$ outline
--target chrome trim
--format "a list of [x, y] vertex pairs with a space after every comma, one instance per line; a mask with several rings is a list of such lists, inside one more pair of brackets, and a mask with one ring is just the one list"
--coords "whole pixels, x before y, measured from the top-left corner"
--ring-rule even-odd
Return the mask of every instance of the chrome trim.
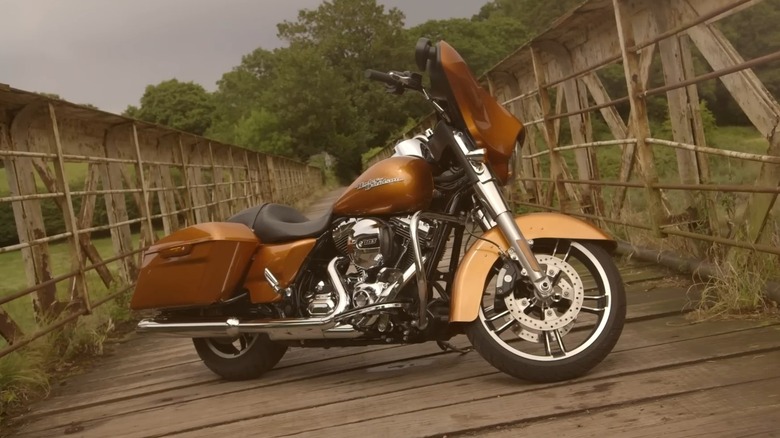
[[348, 311], [340, 315], [336, 316], [335, 321], [343, 321], [355, 317], [379, 311], [383, 310], [396, 309], [403, 309], [408, 305], [405, 303], [401, 303], [398, 302], [394, 303], [381, 303], [368, 306]]
[[430, 219], [455, 223], [459, 224], [463, 224], [465, 220], [448, 215], [419, 211], [411, 217], [410, 224], [410, 230], [411, 242], [415, 258], [415, 263], [419, 302], [418, 317], [416, 325], [421, 330], [427, 328], [427, 310], [428, 284], [424, 264], [424, 258], [422, 255], [422, 250], [418, 238], [419, 220], [424, 217]]
[[410, 221], [410, 233], [414, 256], [416, 271], [419, 304], [417, 326], [421, 330], [427, 328], [427, 293], [428, 287], [420, 243], [418, 239], [418, 230], [420, 218], [423, 212], [418, 210], [412, 217]]
[[277, 294], [281, 294], [282, 293], [282, 289], [280, 287], [280, 283], [273, 274], [268, 268], [264, 268], [264, 276], [273, 289]]
[[394, 147], [395, 152], [392, 156], [411, 156], [420, 158], [424, 158], [423, 151], [423, 146], [428, 139], [423, 136], [417, 136], [411, 139], [407, 139], [397, 143]]
[[336, 266], [346, 258], [335, 257], [328, 265], [328, 272], [338, 296], [338, 302], [333, 313], [327, 316], [316, 318], [295, 318], [260, 320], [243, 322], [236, 318], [229, 318], [224, 321], [194, 322], [174, 322], [147, 320], [142, 320], [137, 327], [137, 331], [141, 333], [160, 334], [194, 338], [233, 337], [247, 333], [265, 333], [272, 340], [300, 340], [311, 339], [359, 337], [363, 334], [353, 328], [351, 332], [344, 326], [337, 326], [336, 317], [345, 311], [349, 303], [349, 299]]
[[[483, 205], [488, 209], [488, 214], [494, 220], [509, 244], [521, 266], [526, 272], [540, 294], [544, 296], [549, 295], [552, 291], [551, 283], [548, 277], [539, 264], [532, 252], [531, 247], [514, 220], [514, 217], [503, 197], [499, 188], [490, 172], [484, 172], [485, 164], [469, 162], [477, 175], [478, 181], [474, 186], [475, 192]], [[458, 132], [453, 136], [462, 152], [467, 158], [471, 152], [465, 143], [462, 133]]]

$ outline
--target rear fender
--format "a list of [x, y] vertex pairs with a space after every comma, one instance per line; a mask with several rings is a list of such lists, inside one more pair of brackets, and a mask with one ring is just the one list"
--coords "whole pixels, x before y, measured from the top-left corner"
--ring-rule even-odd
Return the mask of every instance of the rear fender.
[[[450, 316], [450, 322], [470, 322], [476, 319], [485, 285], [491, 268], [499, 258], [499, 251], [497, 245], [504, 251], [508, 250], [509, 246], [498, 227], [494, 227], [482, 236], [484, 240], [479, 240], [469, 248], [461, 261], [453, 283]], [[533, 213], [515, 217], [515, 221], [526, 239], [563, 239], [583, 241], [593, 241], [604, 246], [609, 250], [615, 250], [616, 242], [602, 230], [584, 221], [558, 213]]]

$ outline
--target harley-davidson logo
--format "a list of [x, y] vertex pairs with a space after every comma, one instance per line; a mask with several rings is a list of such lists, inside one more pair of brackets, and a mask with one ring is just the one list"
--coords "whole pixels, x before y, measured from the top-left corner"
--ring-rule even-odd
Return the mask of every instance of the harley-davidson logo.
[[365, 181], [360, 183], [357, 187], [357, 189], [364, 190], [370, 190], [374, 188], [379, 186], [403, 181], [403, 178], [377, 178]]

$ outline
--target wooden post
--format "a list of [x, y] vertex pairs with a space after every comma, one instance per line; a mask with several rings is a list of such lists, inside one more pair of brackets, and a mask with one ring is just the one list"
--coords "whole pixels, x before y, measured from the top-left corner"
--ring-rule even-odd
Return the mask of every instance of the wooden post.
[[[535, 48], [531, 46], [531, 52], [535, 77], [538, 89], [538, 93], [544, 126], [544, 134], [547, 145], [550, 151], [550, 168], [551, 178], [555, 181], [553, 185], [558, 195], [559, 203], [559, 209], [564, 212], [570, 199], [579, 204], [576, 193], [571, 186], [560, 182], [563, 179], [570, 179], [565, 162], [558, 152], [554, 149], [558, 147], [558, 136], [554, 121], [550, 118], [551, 112], [551, 105], [547, 89], [544, 84], [546, 81], [546, 76], [541, 59]], [[557, 97], [562, 98], [559, 92]]]
[[627, 49], [635, 45], [632, 18], [632, 13], [623, 10], [625, 5], [621, 6], [621, 0], [613, 0], [613, 4], [627, 85], [631, 110], [631, 119], [633, 130], [637, 140], [638, 162], [640, 171], [645, 185], [651, 224], [656, 235], [662, 238], [661, 225], [664, 221], [660, 192], [651, 186], [659, 181], [655, 170], [652, 146], [645, 141], [650, 135], [648, 118], [646, 108], [646, 101], [640, 96], [644, 89], [644, 85], [641, 80], [641, 72], [639, 55]]
[[55, 171], [58, 188], [64, 193], [65, 202], [63, 214], [67, 232], [71, 234], [68, 239], [70, 243], [71, 259], [71, 272], [77, 272], [71, 292], [71, 303], [79, 297], [81, 298], [83, 309], [87, 314], [91, 313], [91, 306], [88, 288], [84, 268], [84, 260], [82, 256], [78, 224], [74, 210], [70, 189], [65, 170], [63, 156], [63, 151], [56, 114], [53, 105], [49, 102], [48, 109], [51, 125], [53, 142], [57, 157], [55, 163]]
[[[40, 203], [36, 198], [13, 203], [14, 217], [20, 243], [28, 243], [46, 236]], [[11, 194], [15, 196], [29, 195], [37, 193], [32, 158], [19, 157], [4, 161]], [[31, 286], [46, 282], [52, 278], [48, 244], [44, 243], [23, 249], [22, 253], [28, 285]], [[8, 144], [14, 150], [29, 151], [32, 147], [28, 142], [29, 129], [35, 117], [40, 117], [45, 109], [37, 105], [27, 105], [13, 119], [8, 137]], [[56, 286], [52, 284], [35, 292], [32, 296], [34, 310], [37, 319], [46, 319], [55, 316], [59, 304], [56, 297]]]
[[[114, 225], [127, 222], [129, 218], [127, 210], [126, 198], [124, 193], [106, 193], [104, 197], [109, 224]], [[127, 125], [109, 129], [105, 137], [104, 146], [105, 156], [109, 158], [123, 158], [121, 152], [123, 145], [129, 144], [129, 135], [120, 135], [118, 130], [127, 128]], [[122, 169], [123, 164], [115, 162], [101, 163], [101, 176], [103, 188], [109, 190], [123, 190]], [[130, 253], [133, 250], [129, 223], [110, 228], [115, 255]], [[120, 263], [120, 275], [124, 284], [130, 284], [136, 276], [137, 269], [133, 257], [124, 257]]]
[[[149, 208], [149, 200], [148, 187], [146, 182], [142, 156], [138, 136], [136, 123], [132, 123], [132, 140], [135, 151], [137, 179], [141, 187], [142, 200], [139, 204], [140, 213], [145, 219], [146, 232], [144, 232], [144, 227], [142, 227], [142, 236], [147, 245], [151, 245], [155, 240], [155, 235], [151, 217], [151, 212]], [[141, 247], [146, 246], [142, 244]]]
[[268, 181], [270, 189], [270, 195], [271, 202], [275, 202], [278, 203], [282, 201], [280, 196], [279, 183], [275, 167], [275, 164], [272, 156], [266, 154], [266, 166], [268, 177]]
[[[0, 306], [0, 335], [7, 341], [9, 345], [13, 345], [17, 340], [23, 337], [23, 332], [16, 322]], [[10, 134], [7, 130], [5, 124], [0, 124], [0, 149], [7, 150], [11, 150]], [[13, 179], [10, 175], [15, 172], [13, 159], [8, 159], [4, 158], [3, 163], [9, 182]], [[12, 205], [16, 219], [16, 210], [21, 210], [21, 204], [15, 201]], [[27, 259], [24, 260], [26, 265]]]
[[188, 166], [188, 159], [184, 152], [184, 148], [180, 134], [177, 134], [177, 139], [181, 168], [182, 178], [185, 186], [186, 194], [184, 197], [185, 207], [187, 210], [187, 222], [189, 226], [193, 225], [199, 221], [196, 218], [196, 213], [193, 207], [196, 203], [195, 199], [195, 194], [191, 186], [191, 182], [192, 177], [190, 169]]
[[[78, 217], [78, 227], [80, 231], [92, 227], [94, 213], [97, 197], [95, 194], [87, 194], [82, 197], [81, 206]], [[83, 252], [90, 261], [94, 264], [102, 262], [101, 256], [91, 241], [91, 237], [89, 233], [83, 233], [79, 236]], [[88, 166], [88, 171], [84, 186], [85, 192], [92, 192], [97, 190], [100, 177], [100, 170], [99, 165], [92, 163]], [[104, 284], [108, 289], [114, 280], [113, 275], [107, 266], [103, 265], [95, 269]]]
[[[766, 155], [780, 156], [779, 130], [780, 107], [774, 98], [751, 69], [747, 69], [729, 75], [721, 76], [720, 80], [746, 115], [754, 125], [768, 140]], [[708, 25], [698, 25], [689, 29], [688, 34], [702, 55], [715, 71], [735, 66], [745, 61], [728, 40], [716, 27]], [[734, 238], [741, 232], [745, 232], [748, 240], [755, 243], [761, 239], [768, 219], [777, 198], [776, 194], [754, 193], [736, 212], [734, 222], [739, 225], [732, 229], [730, 237]], [[780, 186], [780, 167], [774, 164], [763, 163], [756, 184], [762, 186]], [[699, 15], [688, 2], [674, 2], [675, 12], [681, 20], [689, 20]]]

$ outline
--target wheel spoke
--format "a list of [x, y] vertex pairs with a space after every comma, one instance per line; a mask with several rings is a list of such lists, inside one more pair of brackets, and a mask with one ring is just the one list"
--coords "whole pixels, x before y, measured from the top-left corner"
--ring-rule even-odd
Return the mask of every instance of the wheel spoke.
[[500, 327], [494, 330], [495, 335], [499, 335], [501, 334], [517, 322], [514, 318], [512, 318], [506, 323]]
[[[567, 356], [567, 352], [559, 329], [554, 329], [556, 330], [543, 331], [541, 335], [544, 339], [545, 351], [548, 356], [559, 358]], [[554, 338], [555, 344], [555, 352], [554, 350], [552, 342]]]
[[559, 348], [562, 355], [566, 357], [566, 349], [559, 329], [557, 329], [553, 331], [555, 337]]
[[553, 355], [549, 337], [547, 332], [542, 332], [541, 335], [544, 340], [545, 354], [552, 357]]
[[488, 322], [493, 322], [506, 316], [510, 314], [510, 311], [508, 310], [505, 311], [494, 315], [487, 319]]
[[599, 315], [603, 313], [605, 309], [606, 308], [596, 308], [585, 306], [581, 306], [581, 311], [592, 314]]

